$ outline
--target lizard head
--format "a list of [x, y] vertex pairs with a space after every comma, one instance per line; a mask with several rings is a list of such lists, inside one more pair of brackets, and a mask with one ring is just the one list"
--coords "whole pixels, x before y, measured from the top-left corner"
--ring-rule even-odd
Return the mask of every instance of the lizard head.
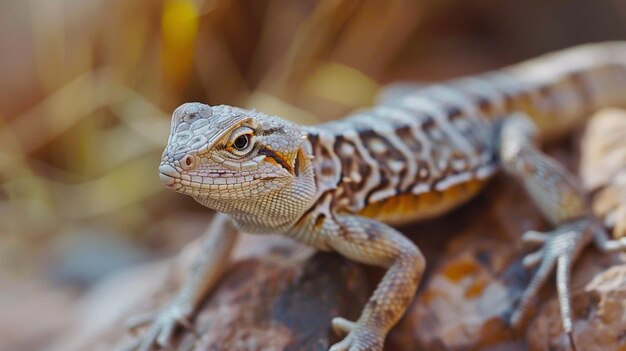
[[266, 115], [255, 111], [226, 106], [210, 106], [199, 103], [186, 103], [177, 108], [172, 115], [171, 131], [167, 146], [164, 150], [159, 170], [162, 183], [169, 188], [192, 197], [210, 207], [217, 201], [229, 200], [244, 201], [251, 198], [256, 198], [263, 194], [280, 190], [293, 184], [303, 166], [302, 133], [297, 125], [280, 118]]

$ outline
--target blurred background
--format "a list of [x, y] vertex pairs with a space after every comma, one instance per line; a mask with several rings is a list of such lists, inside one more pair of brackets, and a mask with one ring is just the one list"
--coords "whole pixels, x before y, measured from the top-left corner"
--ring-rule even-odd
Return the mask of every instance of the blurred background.
[[170, 113], [179, 104], [190, 101], [251, 107], [307, 124], [337, 118], [353, 109], [373, 103], [379, 86], [399, 80], [425, 82], [481, 72], [564, 47], [591, 41], [626, 39], [626, 0], [536, 0], [532, 1], [440, 0], [411, 1], [303, 0], [1, 0], [0, 23], [0, 350], [33, 350], [62, 332], [75, 299], [103, 276], [146, 261], [171, 255], [202, 232], [211, 215], [190, 199], [162, 189], [156, 171], [169, 131]]

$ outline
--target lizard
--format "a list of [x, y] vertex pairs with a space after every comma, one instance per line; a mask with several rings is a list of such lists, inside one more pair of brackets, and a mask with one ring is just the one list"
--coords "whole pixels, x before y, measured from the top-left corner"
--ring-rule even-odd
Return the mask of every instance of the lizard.
[[472, 199], [496, 173], [502, 171], [516, 178], [554, 229], [548, 232], [528, 231], [522, 235], [522, 241], [540, 244], [538, 249], [524, 256], [522, 262], [527, 269], [537, 268], [509, 319], [514, 328], [521, 325], [540, 289], [555, 269], [557, 292], [564, 331], [575, 348], [569, 277], [578, 254], [592, 242], [607, 253], [626, 249], [626, 239], [610, 239], [600, 219], [594, 216], [578, 181], [564, 167], [541, 151], [539, 141], [564, 135], [583, 122], [590, 113], [605, 106], [619, 106], [626, 103], [626, 42], [605, 42], [578, 46], [489, 72], [408, 90], [368, 108], [355, 112], [343, 119], [305, 127], [279, 117], [228, 105], [211, 106], [200, 103], [184, 103], [173, 112], [169, 139], [159, 166], [159, 178], [167, 188], [186, 195], [217, 212], [180, 289], [168, 305], [147, 318], [138, 318], [133, 325], [151, 324], [135, 346], [142, 350], [169, 346], [178, 326], [192, 327], [190, 317], [222, 273], [224, 263], [239, 233], [279, 233], [322, 251], [333, 251], [361, 263], [387, 269], [356, 322], [337, 316], [330, 324], [345, 337], [330, 347], [330, 351], [382, 350], [387, 332], [400, 320], [415, 294], [427, 262], [417, 246], [392, 226], [439, 216]]

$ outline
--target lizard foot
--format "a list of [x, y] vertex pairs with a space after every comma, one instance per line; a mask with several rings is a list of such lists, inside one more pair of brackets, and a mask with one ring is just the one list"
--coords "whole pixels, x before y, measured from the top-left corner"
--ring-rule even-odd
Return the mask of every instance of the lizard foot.
[[197, 334], [192, 324], [189, 319], [193, 312], [193, 308], [186, 303], [181, 299], [175, 299], [159, 311], [150, 312], [143, 315], [137, 316], [132, 318], [127, 321], [127, 327], [132, 331], [146, 325], [150, 325], [140, 339], [140, 343], [132, 349], [139, 351], [148, 351], [157, 348], [169, 350], [173, 350], [171, 343], [174, 333], [179, 326], [183, 327], [190, 330], [195, 334]]
[[512, 315], [510, 321], [514, 327], [519, 328], [529, 311], [529, 307], [550, 275], [555, 265], [557, 270], [556, 281], [561, 317], [564, 329], [572, 342], [573, 323], [570, 290], [570, 278], [573, 264], [577, 256], [593, 238], [594, 222], [585, 218], [560, 225], [552, 231], [546, 232], [528, 231], [522, 237], [522, 241], [542, 245], [537, 251], [527, 254], [523, 259], [523, 265], [527, 268], [538, 267], [530, 283], [523, 293], [518, 306]]
[[370, 327], [361, 325], [359, 323], [352, 322], [340, 317], [337, 317], [332, 320], [333, 328], [337, 333], [347, 333], [347, 336], [341, 341], [333, 345], [328, 351], [378, 351], [382, 350], [384, 341], [385, 333], [382, 332]]

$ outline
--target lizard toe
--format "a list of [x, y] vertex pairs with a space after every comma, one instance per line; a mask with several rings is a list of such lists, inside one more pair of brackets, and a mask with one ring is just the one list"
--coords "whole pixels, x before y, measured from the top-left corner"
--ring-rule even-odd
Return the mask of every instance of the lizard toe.
[[384, 337], [384, 333], [366, 327], [362, 327], [355, 323], [353, 328], [343, 340], [333, 345], [328, 351], [380, 351], [383, 349]]
[[541, 232], [532, 230], [529, 230], [524, 233], [521, 238], [524, 243], [535, 244], [542, 244], [546, 242], [547, 237], [546, 233]]
[[194, 335], [198, 335], [189, 319], [191, 315], [192, 309], [188, 307], [176, 299], [159, 311], [150, 312], [130, 319], [127, 324], [131, 330], [140, 328], [142, 326], [149, 326], [140, 338], [139, 346], [133, 347], [138, 351], [149, 351], [155, 349], [173, 350], [172, 342], [175, 332], [180, 326], [190, 330]]
[[562, 224], [552, 231], [541, 234], [545, 239], [541, 248], [525, 256], [523, 260], [523, 265], [528, 268], [538, 266], [530, 282], [522, 294], [518, 306], [512, 314], [509, 322], [515, 328], [519, 328], [529, 313], [533, 302], [555, 267], [557, 268], [556, 283], [563, 327], [566, 332], [572, 332], [572, 309], [571, 304], [570, 281], [572, 267], [577, 256], [592, 239], [592, 230], [593, 222], [587, 219], [582, 219], [577, 221]]
[[340, 317], [335, 317], [332, 321], [332, 327], [336, 334], [340, 335], [349, 333], [354, 327], [355, 323], [344, 318]]
[[154, 321], [158, 313], [159, 312], [155, 310], [132, 316], [125, 321], [126, 327], [129, 331], [134, 332], [139, 328], [149, 324]]
[[524, 268], [529, 269], [537, 267], [540, 264], [544, 257], [544, 253], [543, 249], [539, 249], [535, 251], [525, 255], [523, 258], [522, 263], [524, 267]]

